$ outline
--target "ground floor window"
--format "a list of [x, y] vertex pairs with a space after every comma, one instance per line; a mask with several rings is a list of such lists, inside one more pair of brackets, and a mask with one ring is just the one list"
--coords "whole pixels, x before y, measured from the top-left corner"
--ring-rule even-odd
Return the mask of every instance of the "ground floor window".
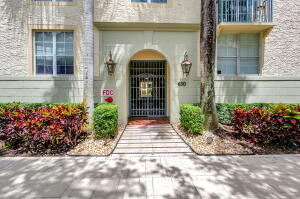
[[74, 74], [74, 39], [73, 32], [61, 32], [56, 31], [52, 32], [48, 31], [44, 32], [37, 31], [35, 34], [35, 66], [36, 74], [55, 75], [67, 75]]
[[259, 72], [259, 34], [221, 34], [218, 40], [218, 75], [237, 75], [258, 74]]

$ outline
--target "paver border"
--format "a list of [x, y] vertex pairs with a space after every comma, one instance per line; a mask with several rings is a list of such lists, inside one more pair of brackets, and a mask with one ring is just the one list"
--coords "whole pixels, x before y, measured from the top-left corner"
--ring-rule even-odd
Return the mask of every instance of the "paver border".
[[201, 155], [195, 151], [185, 140], [184, 138], [183, 140], [183, 138], [177, 131], [174, 127], [174, 124], [170, 124], [172, 128], [178, 135], [183, 141], [190, 149], [190, 150], [198, 156]]
[[129, 124], [126, 124], [121, 134], [118, 139], [118, 140], [115, 145], [113, 149], [110, 154], [107, 155], [107, 157], [111, 156], [114, 152], [116, 148], [119, 143], [119, 142], [125, 131], [128, 125]]

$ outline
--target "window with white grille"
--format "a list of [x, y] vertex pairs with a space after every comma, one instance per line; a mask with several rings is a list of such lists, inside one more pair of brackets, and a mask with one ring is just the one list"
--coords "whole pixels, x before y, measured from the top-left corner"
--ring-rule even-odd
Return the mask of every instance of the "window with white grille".
[[74, 74], [74, 43], [73, 32], [35, 32], [35, 68], [36, 74], [41, 75], [41, 74], [50, 75], [69, 75]]

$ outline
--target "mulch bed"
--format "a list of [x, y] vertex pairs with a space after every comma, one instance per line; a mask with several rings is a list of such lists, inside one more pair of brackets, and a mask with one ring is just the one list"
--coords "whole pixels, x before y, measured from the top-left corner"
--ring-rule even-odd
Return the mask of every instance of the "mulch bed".
[[39, 157], [66, 156], [75, 156], [90, 155], [105, 156], [111, 154], [117, 143], [125, 127], [123, 124], [118, 127], [118, 131], [114, 137], [112, 138], [94, 139], [94, 138], [91, 133], [84, 139], [80, 141], [77, 145], [68, 151], [57, 153], [46, 152], [42, 154], [34, 154], [27, 152], [28, 153], [17, 151], [19, 150], [11, 150], [5, 149], [3, 148], [3, 144], [0, 140], [0, 156], [5, 157]]
[[123, 124], [118, 127], [118, 131], [114, 137], [115, 138], [110, 138], [96, 139], [91, 135], [85, 140], [77, 145], [76, 147], [68, 152], [67, 155], [96, 155], [105, 156], [110, 155], [113, 151], [125, 127]]
[[[239, 132], [234, 130], [231, 126], [225, 126], [213, 132], [209, 133], [205, 132], [201, 135], [197, 134], [192, 134], [186, 131], [179, 123], [173, 125], [173, 126], [177, 132], [194, 151], [199, 154], [296, 154], [300, 153], [300, 146], [288, 147], [284, 146], [268, 145], [264, 145], [255, 143], [248, 139], [242, 136]], [[212, 136], [213, 134], [213, 142], [209, 143]]]

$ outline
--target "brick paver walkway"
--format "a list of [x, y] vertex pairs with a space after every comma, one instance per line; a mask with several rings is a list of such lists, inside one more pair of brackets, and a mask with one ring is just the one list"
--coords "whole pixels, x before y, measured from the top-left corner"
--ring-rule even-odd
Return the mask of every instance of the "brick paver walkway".
[[162, 125], [128, 125], [125, 130], [113, 153], [115, 155], [129, 155], [133, 156], [140, 155], [167, 156], [174, 155], [195, 155], [185, 143], [172, 127], [170, 124], [166, 124]]
[[107, 157], [53, 157], [31, 158], [0, 158], [0, 198], [53, 198], [80, 199], [84, 198], [119, 199], [201, 199], [259, 199], [300, 199], [300, 155], [283, 155], [281, 156], [199, 156], [155, 157], [125, 157], [121, 158]]

